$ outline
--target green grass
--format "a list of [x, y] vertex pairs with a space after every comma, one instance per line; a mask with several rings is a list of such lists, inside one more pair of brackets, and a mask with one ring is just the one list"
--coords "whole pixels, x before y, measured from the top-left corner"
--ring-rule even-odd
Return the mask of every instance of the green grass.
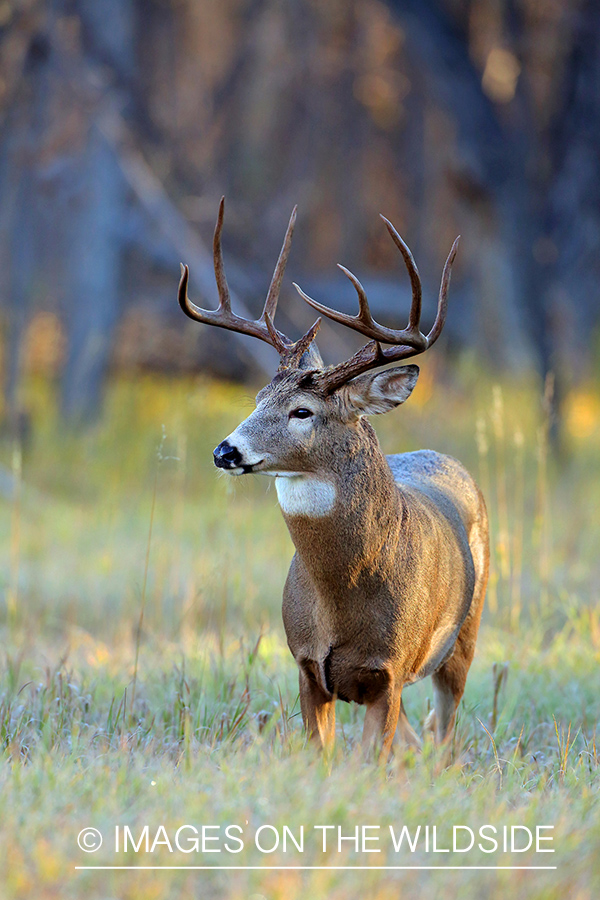
[[[0, 799], [0, 898], [249, 898], [366, 898], [429, 897], [594, 898], [600, 895], [600, 773], [595, 736], [600, 712], [600, 635], [598, 527], [600, 456], [599, 393], [593, 384], [568, 398], [566, 410], [567, 459], [559, 466], [548, 452], [543, 397], [532, 380], [493, 385], [484, 374], [465, 363], [453, 377], [424, 378], [403, 410], [375, 421], [387, 452], [429, 447], [458, 456], [480, 480], [491, 512], [493, 569], [488, 603], [457, 726], [452, 764], [445, 767], [429, 744], [420, 758], [401, 753], [383, 770], [362, 762], [356, 751], [363, 711], [338, 703], [338, 736], [333, 759], [326, 761], [305, 744], [298, 711], [296, 666], [287, 649], [280, 614], [281, 590], [293, 548], [267, 480], [218, 478], [210, 451], [253, 406], [245, 391], [200, 380], [121, 379], [110, 385], [104, 419], [85, 436], [68, 435], [58, 420], [52, 386], [32, 379], [26, 391], [36, 427], [22, 461], [22, 488], [13, 499], [0, 499]], [[555, 854], [426, 853], [393, 850], [388, 828], [438, 826], [438, 845], [448, 846], [452, 825], [484, 826], [553, 825]], [[137, 837], [148, 824], [151, 842], [161, 824], [172, 842], [179, 825], [242, 826], [245, 848], [238, 853], [187, 853], [158, 846], [154, 853], [113, 853], [114, 827], [128, 825]], [[279, 870], [83, 872], [75, 865], [554, 865], [555, 871], [397, 871]], [[379, 826], [381, 854], [354, 852], [349, 842], [322, 853], [317, 824], [340, 825], [347, 836], [358, 825]], [[253, 846], [254, 831], [263, 824], [305, 833], [305, 851], [261, 853]], [[426, 716], [431, 692], [427, 681], [406, 690], [407, 713], [418, 729]], [[78, 849], [77, 833], [89, 825], [104, 833], [104, 847], [95, 855]], [[0, 464], [19, 475], [19, 455], [1, 445]]]

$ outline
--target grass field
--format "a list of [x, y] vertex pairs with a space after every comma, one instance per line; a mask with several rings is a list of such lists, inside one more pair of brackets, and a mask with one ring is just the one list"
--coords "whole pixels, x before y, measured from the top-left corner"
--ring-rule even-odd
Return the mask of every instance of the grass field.
[[[479, 479], [491, 511], [493, 570], [478, 648], [460, 711], [451, 764], [445, 769], [429, 744], [421, 757], [399, 753], [385, 770], [363, 763], [355, 749], [363, 712], [338, 703], [338, 735], [334, 757], [326, 761], [304, 744], [298, 707], [296, 666], [287, 648], [280, 616], [281, 590], [293, 549], [268, 480], [218, 478], [210, 451], [253, 406], [244, 390], [199, 380], [121, 379], [110, 385], [104, 419], [85, 436], [71, 436], [60, 426], [51, 385], [32, 379], [26, 394], [34, 419], [33, 442], [23, 455], [3, 444], [0, 461], [21, 485], [11, 498], [0, 499], [0, 748], [0, 898], [148, 899], [155, 898], [376, 898], [491, 897], [596, 899], [600, 894], [600, 771], [596, 735], [600, 712], [600, 527], [600, 392], [593, 385], [569, 397], [564, 410], [568, 455], [559, 466], [548, 451], [543, 394], [532, 379], [498, 385], [467, 364], [451, 378], [424, 373], [413, 397], [403, 409], [375, 421], [386, 452], [429, 447], [458, 456]], [[555, 853], [513, 852], [479, 850], [478, 829], [482, 826], [548, 826]], [[363, 866], [367, 869], [79, 870], [82, 865], [195, 866]], [[408, 715], [419, 730], [428, 710], [430, 686], [427, 681], [405, 691]], [[550, 870], [381, 870], [374, 866], [556, 866]], [[477, 837], [472, 851], [450, 852], [453, 825], [469, 826]], [[93, 825], [105, 838], [97, 854], [78, 849], [78, 832]], [[338, 825], [346, 837], [369, 825], [365, 850], [344, 840], [338, 853]], [[392, 844], [404, 825], [420, 838], [415, 852]], [[205, 829], [205, 852], [195, 852], [191, 828], [174, 835], [183, 824]], [[425, 826], [437, 826], [437, 853], [424, 847]], [[122, 851], [125, 825], [141, 848]], [[326, 853], [318, 825], [331, 825]], [[305, 827], [302, 853], [288, 835], [299, 839]], [[119, 826], [120, 850], [115, 853], [115, 826]], [[519, 847], [528, 833], [516, 831]]]

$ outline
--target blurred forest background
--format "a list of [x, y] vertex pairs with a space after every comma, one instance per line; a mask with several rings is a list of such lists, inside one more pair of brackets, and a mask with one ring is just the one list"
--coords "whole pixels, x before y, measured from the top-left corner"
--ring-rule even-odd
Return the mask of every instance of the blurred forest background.
[[[426, 288], [425, 323], [431, 320], [443, 261], [457, 232], [462, 233], [444, 345], [446, 354], [477, 353], [497, 369], [554, 371], [560, 391], [590, 373], [600, 308], [600, 3], [594, 0], [100, 0], [1, 0], [0, 5], [0, 305], [3, 341], [3, 422], [10, 431], [27, 427], [21, 388], [25, 373], [39, 370], [59, 380], [63, 416], [74, 425], [95, 419], [108, 372], [122, 370], [206, 371], [245, 380], [272, 372], [275, 356], [258, 342], [185, 321], [175, 301], [180, 260], [190, 264], [192, 298], [201, 305], [216, 306], [210, 245], [220, 195], [228, 196], [224, 241], [228, 276], [238, 305], [258, 314], [291, 209], [298, 202], [299, 218], [278, 321], [294, 337], [312, 321], [291, 287], [292, 278], [327, 304], [351, 310], [357, 298], [333, 265], [339, 260], [353, 269], [365, 284], [375, 315], [390, 325], [404, 325], [409, 303], [407, 279], [377, 213], [388, 215], [413, 249]], [[327, 358], [341, 358], [353, 339], [326, 323], [320, 342]]]
[[[267, 896], [273, 900], [468, 897], [596, 900], [600, 895], [599, 813], [600, 503], [600, 252], [600, 0], [0, 0], [0, 797], [0, 900], [81, 900]], [[277, 353], [257, 340], [191, 322], [177, 306], [180, 261], [190, 265], [190, 299], [213, 310], [217, 303], [211, 246], [220, 195], [228, 197], [222, 244], [235, 310], [259, 314], [294, 203], [300, 209], [276, 322], [293, 339], [310, 327], [314, 314], [292, 288], [293, 279], [317, 300], [351, 313], [357, 294], [334, 264], [350, 267], [364, 284], [376, 319], [404, 328], [410, 304], [409, 278], [378, 213], [389, 217], [413, 250], [424, 284], [423, 327], [432, 323], [443, 264], [456, 234], [463, 235], [452, 278], [447, 322], [406, 407], [375, 422], [385, 453], [429, 447], [456, 456], [479, 481], [491, 524], [490, 579], [482, 627], [447, 770], [428, 746], [420, 759], [398, 752], [391, 766], [376, 772], [354, 753], [363, 719], [356, 705], [340, 704], [335, 758], [325, 764], [303, 747], [296, 670], [281, 624], [281, 593], [293, 548], [273, 490], [261, 479], [217, 478], [211, 451], [252, 410], [251, 390], [276, 372]], [[76, 866], [115, 857], [83, 858], [75, 834], [91, 824], [107, 835], [120, 823], [175, 833], [181, 822], [268, 822], [296, 829], [316, 819], [350, 828], [359, 821], [415, 828], [428, 821], [556, 826], [556, 870], [527, 873], [517, 867], [548, 861], [533, 853], [482, 858], [476, 847], [443, 860], [479, 869], [456, 879], [444, 871], [355, 871], [356, 853], [324, 855], [315, 843], [302, 859], [316, 871], [75, 871]], [[349, 329], [324, 321], [318, 342], [326, 362], [340, 360], [360, 343]], [[419, 731], [432, 701], [428, 679], [406, 692], [408, 717]], [[401, 858], [390, 850], [380, 863], [432, 863], [428, 852]], [[478, 870], [493, 861], [516, 863], [517, 872]], [[289, 866], [291, 855], [242, 860]], [[163, 848], [153, 862], [179, 862]]]

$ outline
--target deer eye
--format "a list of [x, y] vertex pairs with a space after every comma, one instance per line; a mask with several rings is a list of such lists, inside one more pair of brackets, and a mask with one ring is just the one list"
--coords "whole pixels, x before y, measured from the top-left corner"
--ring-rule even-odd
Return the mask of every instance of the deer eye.
[[296, 408], [289, 413], [289, 418], [306, 419], [313, 416], [313, 412], [306, 408]]

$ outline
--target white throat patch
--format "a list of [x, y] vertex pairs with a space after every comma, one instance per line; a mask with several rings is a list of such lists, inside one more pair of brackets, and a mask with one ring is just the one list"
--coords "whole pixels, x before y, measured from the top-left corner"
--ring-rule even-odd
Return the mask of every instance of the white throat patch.
[[284, 513], [291, 516], [300, 515], [316, 518], [326, 516], [333, 509], [336, 499], [336, 488], [330, 481], [323, 480], [311, 475], [303, 474], [285, 475], [276, 476], [275, 482], [278, 499], [281, 508]]

